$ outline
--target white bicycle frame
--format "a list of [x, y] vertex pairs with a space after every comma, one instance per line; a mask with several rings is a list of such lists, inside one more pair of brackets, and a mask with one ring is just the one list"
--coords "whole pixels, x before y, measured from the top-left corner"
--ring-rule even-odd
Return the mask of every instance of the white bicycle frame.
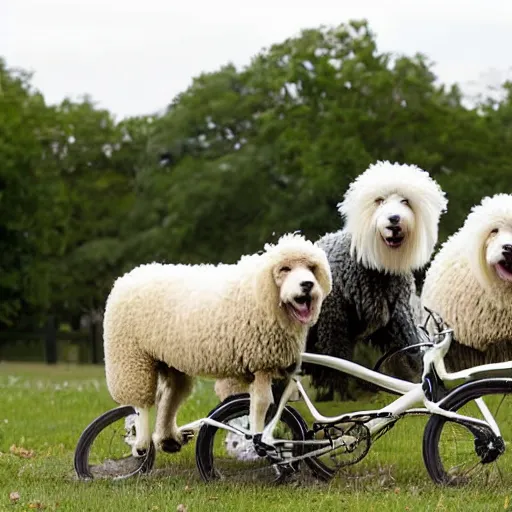
[[[302, 353], [301, 358], [303, 363], [309, 363], [330, 368], [375, 384], [384, 389], [400, 394], [401, 396], [380, 410], [367, 410], [333, 416], [323, 416], [313, 404], [301, 382], [301, 377], [295, 374], [283, 393], [274, 416], [262, 433], [262, 442], [271, 446], [279, 439], [274, 439], [273, 434], [276, 426], [286, 405], [294, 390], [298, 391], [315, 421], [322, 423], [346, 423], [367, 418], [365, 422], [372, 437], [383, 430], [387, 425], [396, 421], [403, 415], [415, 413], [438, 414], [449, 418], [468, 421], [490, 427], [495, 435], [500, 436], [500, 430], [494, 418], [482, 399], [475, 400], [483, 416], [485, 421], [455, 413], [442, 408], [444, 398], [436, 403], [427, 399], [421, 383], [414, 383], [385, 375], [350, 361], [320, 354]], [[512, 379], [512, 361], [482, 365], [451, 373], [446, 370], [444, 359], [452, 341], [452, 330], [447, 329], [435, 336], [442, 337], [442, 341], [426, 349], [423, 355], [424, 368], [423, 378], [433, 366], [442, 381], [470, 380], [480, 373], [486, 373], [492, 377], [493, 373], [509, 371]], [[180, 431], [196, 431], [206, 424], [252, 438], [256, 434], [248, 429], [219, 422], [209, 418], [203, 418], [180, 427]], [[341, 436], [334, 440], [334, 444], [323, 451], [328, 451], [350, 441], [349, 436]], [[324, 441], [302, 441], [303, 444], [326, 443]], [[377, 418], [376, 416], [387, 412], [387, 417]], [[412, 408], [423, 403], [423, 408]]]

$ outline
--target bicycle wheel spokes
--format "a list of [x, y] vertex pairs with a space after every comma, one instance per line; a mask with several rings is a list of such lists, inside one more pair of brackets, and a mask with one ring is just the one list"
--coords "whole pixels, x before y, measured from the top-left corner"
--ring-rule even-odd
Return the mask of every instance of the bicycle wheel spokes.
[[132, 456], [131, 446], [130, 442], [135, 438], [135, 427], [130, 425], [133, 415], [113, 423], [100, 432], [91, 446], [89, 457], [89, 464], [90, 470], [95, 478], [102, 477], [116, 477], [130, 474], [135, 471], [140, 466], [141, 460]]
[[[293, 444], [280, 444], [274, 460], [267, 456], [259, 456], [256, 452], [252, 439], [248, 440], [243, 436], [219, 428], [216, 435], [213, 446], [216, 478], [224, 480], [233, 478], [241, 482], [256, 482], [269, 483], [280, 479], [283, 472], [273, 463], [278, 459], [291, 458], [293, 453]], [[277, 426], [274, 437], [281, 440], [293, 440], [293, 431], [281, 421]], [[245, 428], [249, 427], [248, 415], [228, 421], [228, 424], [236, 424]]]
[[[512, 483], [512, 452], [509, 443], [505, 442], [505, 452], [500, 454], [495, 445], [482, 431], [479, 435], [478, 429], [446, 419], [440, 431], [438, 445], [440, 467], [444, 468], [445, 476], [445, 483], [449, 485], [476, 485], [497, 486], [508, 485]], [[500, 429], [503, 439], [509, 441], [512, 437], [512, 394], [497, 394], [495, 395], [482, 395], [481, 397], [491, 412]], [[480, 419], [484, 419], [482, 414], [474, 400], [459, 408], [456, 413]]]
[[[274, 438], [279, 441], [265, 453], [257, 453], [252, 439], [246, 439], [244, 435], [239, 435], [222, 428], [204, 425], [199, 432], [196, 443], [196, 460], [200, 474], [205, 481], [231, 479], [240, 483], [273, 483], [283, 479], [299, 467], [297, 462], [286, 464], [287, 460], [302, 454], [303, 446], [301, 442], [305, 437], [305, 425], [296, 412], [292, 412], [292, 408], [286, 407], [274, 432]], [[221, 403], [209, 416], [219, 422], [245, 428], [249, 428], [249, 399], [243, 396]], [[272, 405], [267, 416], [267, 422], [271, 419], [275, 413], [276, 407]]]
[[78, 442], [75, 452], [75, 469], [79, 478], [83, 479], [98, 478], [120, 479], [129, 477], [141, 472], [149, 471], [154, 463], [155, 453], [153, 444], [144, 456], [138, 457], [132, 457], [132, 445], [136, 436], [134, 421], [135, 416], [131, 407], [121, 407], [107, 412], [92, 422], [84, 431]]

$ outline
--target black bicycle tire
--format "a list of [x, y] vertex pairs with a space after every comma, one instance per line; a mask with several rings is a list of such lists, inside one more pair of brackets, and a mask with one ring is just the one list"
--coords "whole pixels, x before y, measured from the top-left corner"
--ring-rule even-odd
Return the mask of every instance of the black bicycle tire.
[[[447, 486], [456, 486], [458, 484], [450, 479], [444, 469], [439, 452], [439, 441], [442, 430], [445, 424], [449, 419], [443, 416], [435, 414], [430, 417], [425, 428], [423, 438], [423, 458], [426, 469], [432, 480], [437, 484]], [[483, 379], [463, 384], [453, 389], [446, 397], [441, 404], [442, 408], [452, 411], [456, 411], [469, 402], [475, 399], [485, 395], [507, 393], [512, 393], [512, 379]]]
[[[77, 477], [81, 480], [90, 480], [94, 478], [89, 469], [89, 455], [91, 446], [98, 435], [107, 427], [113, 423], [131, 415], [136, 413], [135, 409], [131, 406], [120, 406], [104, 413], [91, 422], [83, 431], [76, 445], [74, 456], [74, 467]], [[154, 464], [156, 456], [155, 446], [152, 442], [148, 452], [145, 456], [138, 473], [146, 473], [151, 470]]]
[[[205, 424], [200, 428], [196, 441], [196, 464], [199, 472], [202, 478], [205, 482], [210, 482], [214, 480], [213, 445], [214, 438], [218, 428], [210, 425]], [[225, 422], [235, 418], [238, 415], [245, 415], [249, 414], [250, 400], [248, 393], [230, 396], [211, 411], [208, 417], [219, 422]], [[307, 432], [307, 424], [299, 413], [295, 409], [290, 406], [286, 406], [280, 419], [289, 426], [294, 434], [300, 436], [300, 440], [305, 440]], [[271, 415], [277, 406], [272, 405], [269, 411]]]

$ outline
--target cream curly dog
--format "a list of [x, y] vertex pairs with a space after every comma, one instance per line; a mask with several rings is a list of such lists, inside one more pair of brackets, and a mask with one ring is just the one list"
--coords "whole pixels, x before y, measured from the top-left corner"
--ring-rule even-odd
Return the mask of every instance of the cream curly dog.
[[422, 305], [436, 311], [454, 330], [455, 341], [447, 355], [447, 366], [451, 369], [460, 369], [480, 364], [505, 361], [512, 359], [512, 194], [497, 194], [491, 197], [485, 197], [480, 204], [474, 207], [458, 232], [448, 239], [435, 257], [426, 275], [421, 297]]
[[136, 427], [137, 435], [133, 448], [134, 455], [142, 454], [151, 442], [149, 408], [157, 402], [157, 417], [153, 440], [157, 449], [170, 452], [179, 450], [184, 441], [177, 427], [176, 418], [179, 407], [192, 390], [193, 377], [202, 376], [223, 379], [232, 378], [251, 387], [250, 426], [255, 433], [263, 429], [266, 411], [272, 400], [271, 384], [273, 378], [285, 377], [299, 365], [309, 327], [317, 321], [324, 298], [330, 293], [332, 284], [329, 265], [324, 251], [300, 235], [290, 234], [281, 237], [276, 245], [266, 245], [263, 253], [242, 257], [237, 264], [203, 265], [166, 265], [155, 263], [140, 266], [116, 280], [107, 301], [104, 322], [105, 361], [107, 385], [113, 399], [120, 404], [131, 405], [137, 409]]

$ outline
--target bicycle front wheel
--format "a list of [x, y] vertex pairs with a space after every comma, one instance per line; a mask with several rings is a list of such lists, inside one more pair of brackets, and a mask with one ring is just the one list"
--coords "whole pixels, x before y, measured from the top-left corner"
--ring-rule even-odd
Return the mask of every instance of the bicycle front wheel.
[[509, 448], [509, 441], [512, 437], [512, 379], [486, 379], [461, 385], [449, 393], [442, 405], [444, 409], [477, 419], [485, 420], [483, 410], [490, 412], [501, 432], [500, 439], [491, 434], [489, 429], [478, 427], [473, 424], [439, 415], [432, 415], [425, 428], [423, 440], [423, 457], [426, 468], [433, 481], [438, 484], [452, 486], [470, 485], [481, 486], [497, 485], [501, 486], [512, 484], [512, 452]]

